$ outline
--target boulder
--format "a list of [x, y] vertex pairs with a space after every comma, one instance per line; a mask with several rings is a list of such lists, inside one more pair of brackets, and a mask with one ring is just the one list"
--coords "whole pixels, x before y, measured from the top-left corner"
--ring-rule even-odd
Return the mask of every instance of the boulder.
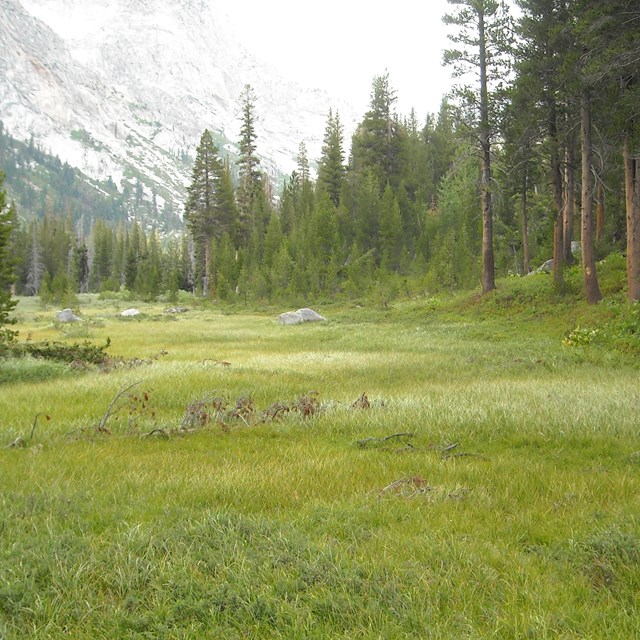
[[139, 315], [140, 315], [140, 313], [137, 309], [133, 308], [131, 308], [121, 312], [119, 315], [122, 317], [133, 317]]
[[545, 262], [539, 267], [526, 275], [532, 275], [542, 273], [551, 273], [553, 269], [553, 258]]
[[297, 312], [285, 312], [280, 314], [278, 318], [280, 324], [285, 325], [294, 325], [299, 324], [304, 322], [302, 315]]
[[280, 324], [287, 325], [294, 325], [306, 322], [313, 322], [324, 321], [325, 318], [313, 310], [308, 308], [303, 308], [294, 312], [291, 311], [280, 314], [278, 318]]
[[82, 322], [82, 319], [75, 315], [72, 309], [67, 308], [57, 313], [56, 317], [56, 321], [63, 323]]
[[313, 310], [308, 308], [302, 308], [295, 312], [302, 316], [304, 322], [312, 322], [323, 321], [326, 319]]

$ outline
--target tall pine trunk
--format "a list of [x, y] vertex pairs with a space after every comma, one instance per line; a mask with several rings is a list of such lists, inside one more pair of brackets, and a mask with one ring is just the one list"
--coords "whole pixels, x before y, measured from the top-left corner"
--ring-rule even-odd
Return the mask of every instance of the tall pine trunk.
[[582, 153], [582, 195], [581, 230], [583, 277], [585, 296], [589, 304], [594, 304], [603, 298], [599, 288], [595, 266], [595, 257], [593, 237], [593, 200], [594, 182], [592, 172], [591, 108], [589, 91], [585, 88], [582, 92], [581, 101], [581, 131]]
[[630, 133], [625, 134], [623, 150], [625, 174], [626, 208], [627, 234], [627, 269], [628, 297], [630, 301], [640, 301], [640, 155], [631, 153]]
[[549, 107], [549, 119], [548, 123], [551, 148], [550, 166], [553, 192], [554, 214], [553, 259], [553, 276], [554, 286], [557, 292], [562, 293], [564, 289], [564, 278], [563, 274], [564, 264], [564, 218], [563, 195], [563, 182], [560, 162], [560, 158], [557, 123], [557, 107], [555, 98], [551, 97]]
[[602, 180], [600, 177], [597, 184], [596, 193], [596, 244], [598, 245], [603, 241], [604, 237], [605, 215], [605, 194]]
[[478, 29], [480, 52], [480, 88], [481, 92], [480, 109], [480, 127], [479, 136], [482, 153], [481, 195], [482, 203], [482, 290], [485, 294], [495, 288], [495, 269], [493, 243], [493, 216], [491, 186], [491, 153], [490, 136], [487, 67], [486, 37], [485, 30], [484, 13], [480, 9], [478, 17]]
[[528, 181], [526, 169], [522, 181], [521, 206], [521, 227], [523, 251], [523, 270], [525, 275], [530, 273], [530, 252], [528, 232], [528, 201], [527, 197]]
[[563, 236], [564, 258], [565, 264], [573, 264], [573, 256], [571, 247], [573, 236], [575, 209], [575, 140], [573, 134], [568, 141], [567, 148], [565, 154], [565, 180], [564, 191], [565, 189], [563, 216]]

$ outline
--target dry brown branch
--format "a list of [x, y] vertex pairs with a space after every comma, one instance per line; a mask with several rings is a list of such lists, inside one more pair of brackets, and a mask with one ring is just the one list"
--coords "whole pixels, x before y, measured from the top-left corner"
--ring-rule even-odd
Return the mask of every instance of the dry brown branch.
[[15, 440], [5, 447], [5, 449], [18, 448], [24, 448], [28, 445], [26, 441], [22, 436], [18, 436]]
[[291, 410], [289, 406], [279, 402], [275, 402], [266, 409], [263, 413], [262, 420], [265, 421], [275, 421], [280, 419]]
[[[357, 441], [357, 445], [362, 448], [372, 448], [377, 447], [392, 439], [401, 438], [405, 437], [410, 438], [414, 437], [414, 433], [404, 432], [406, 433], [400, 433], [394, 434], [384, 437], [370, 437]], [[408, 446], [412, 446], [407, 443], [404, 443]]]
[[431, 491], [434, 489], [425, 479], [420, 476], [407, 476], [391, 483], [381, 490], [378, 495], [382, 495], [390, 492], [399, 493], [410, 496]]
[[137, 381], [119, 392], [113, 399], [109, 405], [105, 413], [96, 428], [96, 431], [103, 433], [110, 433], [106, 426], [106, 424], [110, 417], [122, 409], [126, 405], [115, 406], [118, 401], [133, 388], [141, 383], [141, 381]]
[[351, 408], [354, 409], [370, 409], [371, 405], [366, 393], [363, 393], [357, 400], [352, 403]]
[[460, 453], [454, 454], [442, 457], [445, 460], [456, 458], [469, 457], [476, 458], [484, 460], [489, 460], [489, 457], [479, 454], [462, 452]]

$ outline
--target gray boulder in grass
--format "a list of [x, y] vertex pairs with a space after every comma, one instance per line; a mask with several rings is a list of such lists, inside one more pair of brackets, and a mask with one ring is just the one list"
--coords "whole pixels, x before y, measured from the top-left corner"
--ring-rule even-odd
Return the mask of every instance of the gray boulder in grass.
[[313, 310], [308, 308], [303, 308], [295, 312], [302, 316], [304, 322], [312, 322], [323, 321], [326, 319]]
[[82, 322], [82, 319], [74, 314], [73, 309], [67, 308], [57, 313], [56, 317], [56, 321], [63, 323]]
[[122, 317], [133, 317], [139, 315], [140, 315], [140, 311], [134, 308], [130, 308], [121, 312], [120, 315]]
[[293, 311], [282, 313], [278, 318], [281, 325], [295, 325], [307, 322], [314, 322], [323, 321], [326, 319], [310, 308], [304, 308], [294, 312]]

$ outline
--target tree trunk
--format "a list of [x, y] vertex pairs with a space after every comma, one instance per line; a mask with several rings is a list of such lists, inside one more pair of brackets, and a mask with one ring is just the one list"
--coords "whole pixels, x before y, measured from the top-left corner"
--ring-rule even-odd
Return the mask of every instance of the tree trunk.
[[527, 194], [528, 182], [526, 170], [523, 176], [521, 199], [521, 224], [522, 234], [523, 256], [523, 270], [525, 275], [530, 273], [530, 251], [528, 235], [528, 203]]
[[488, 101], [487, 59], [484, 15], [483, 11], [479, 9], [478, 18], [478, 29], [480, 53], [480, 130], [479, 135], [482, 153], [481, 195], [482, 199], [482, 290], [485, 294], [495, 288], [495, 269], [493, 245], [493, 218], [491, 184], [491, 157]]
[[551, 179], [553, 187], [553, 194], [555, 214], [554, 221], [553, 266], [553, 280], [556, 291], [561, 294], [564, 290], [564, 279], [563, 275], [564, 261], [564, 239], [563, 190], [562, 186], [563, 182], [560, 164], [557, 124], [557, 105], [552, 97], [549, 107], [549, 134], [551, 145]]
[[565, 190], [563, 215], [563, 238], [564, 256], [565, 264], [572, 264], [573, 258], [571, 247], [573, 236], [575, 209], [575, 142], [573, 134], [568, 142], [565, 157]]
[[583, 89], [581, 100], [581, 125], [582, 147], [582, 197], [581, 234], [584, 293], [589, 304], [594, 304], [603, 298], [599, 288], [595, 266], [595, 256], [593, 238], [593, 190], [594, 182], [592, 172], [591, 112], [590, 97], [588, 89]]
[[640, 156], [631, 154], [629, 133], [625, 134], [623, 153], [624, 157], [626, 202], [627, 240], [627, 269], [628, 297], [631, 302], [640, 300]]
[[596, 244], [600, 244], [604, 238], [605, 214], [605, 196], [603, 184], [601, 179], [599, 179], [597, 184], [596, 193]]
[[204, 263], [203, 286], [203, 297], [206, 298], [209, 296], [210, 288], [210, 280], [212, 257], [212, 241], [211, 237], [207, 235], [204, 240]]

